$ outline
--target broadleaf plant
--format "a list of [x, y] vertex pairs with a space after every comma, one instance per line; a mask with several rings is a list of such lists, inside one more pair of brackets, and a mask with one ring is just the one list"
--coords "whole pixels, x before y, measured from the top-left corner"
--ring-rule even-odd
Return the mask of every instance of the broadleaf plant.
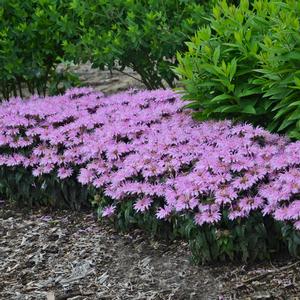
[[70, 6], [70, 14], [75, 15], [79, 20], [76, 30], [81, 37], [75, 41], [64, 40], [63, 44], [68, 60], [72, 60], [77, 63], [91, 61], [93, 68], [115, 70], [126, 73], [126, 67], [133, 69], [139, 76], [139, 78], [148, 89], [152, 89], [170, 86], [174, 87], [177, 76], [170, 69], [177, 64], [176, 51], [184, 51], [186, 47], [184, 41], [200, 26], [206, 22], [204, 17], [211, 6], [209, 1], [201, 1], [189, 0], [185, 1], [177, 0], [155, 1], [151, 0], [147, 1], [117, 0], [86, 1], [72, 0]]
[[294, 138], [300, 138], [300, 108], [299, 104], [300, 76], [299, 69], [300, 47], [299, 19], [300, 15], [300, 2], [295, 0], [277, 1], [259, 0], [255, 1], [241, 0], [239, 6], [230, 5], [225, 1], [220, 1], [214, 8], [208, 24], [200, 29], [187, 44], [189, 51], [177, 54], [179, 65], [174, 69], [185, 89], [180, 91], [190, 103], [189, 107], [196, 110], [195, 115], [197, 119], [202, 120], [213, 118], [220, 119], [230, 118], [239, 121], [246, 121], [263, 126], [272, 131], [285, 132]]
[[50, 94], [56, 94], [64, 91], [72, 86], [80, 84], [78, 78], [70, 73], [61, 74], [57, 74], [56, 69], [57, 65], [64, 60], [64, 51], [62, 43], [65, 39], [71, 41], [78, 35], [74, 30], [76, 21], [70, 13], [68, 9], [69, 5], [68, 1], [44, 0], [29, 0], [25, 1], [17, 0], [13, 1], [7, 0], [1, 0], [0, 13], [0, 100], [7, 99], [12, 96], [18, 96], [23, 97], [33, 94], [45, 95], [50, 90]]

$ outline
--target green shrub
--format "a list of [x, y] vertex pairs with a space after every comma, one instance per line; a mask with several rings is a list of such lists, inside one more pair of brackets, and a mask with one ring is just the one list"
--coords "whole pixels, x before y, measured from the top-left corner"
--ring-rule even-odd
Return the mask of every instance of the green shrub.
[[271, 27], [268, 33], [260, 45], [261, 49], [258, 56], [260, 64], [258, 71], [260, 73], [254, 83], [262, 87], [264, 97], [269, 101], [265, 103], [272, 109], [273, 120], [269, 125], [269, 129], [282, 132], [283, 131], [288, 132], [291, 137], [300, 139], [300, 103], [299, 99], [300, 95], [300, 30], [299, 22], [300, 14], [300, 1], [287, 1], [286, 4], [281, 2], [282, 8], [276, 4]]
[[251, 4], [246, 0], [242, 0], [239, 6], [229, 5], [224, 0], [213, 8], [213, 14], [209, 19], [209, 25], [200, 29], [187, 45], [189, 49], [185, 54], [178, 54], [179, 66], [175, 69], [185, 87], [184, 95], [185, 99], [191, 101], [190, 106], [201, 111], [195, 114], [200, 119], [215, 118], [219, 119], [230, 118], [237, 120], [247, 121], [264, 126], [273, 131], [284, 131], [295, 137], [300, 137], [298, 131], [300, 111], [298, 98], [300, 85], [299, 75], [300, 37], [299, 28], [300, 2], [295, 0], [279, 1], [256, 0]]
[[[78, 80], [67, 74], [62, 81], [62, 77], [56, 74], [56, 66], [61, 61], [64, 56], [64, 51], [62, 45], [63, 40], [72, 40], [75, 36], [72, 24], [72, 15], [68, 14], [69, 1], [45, 0], [36, 0], [18, 1], [1, 0], [0, 11], [0, 98], [8, 99], [9, 97], [18, 95], [22, 96], [25, 88], [32, 94], [37, 93], [40, 95], [45, 95], [48, 84], [52, 87], [50, 92], [55, 93], [60, 91], [54, 88], [60, 84], [60, 87], [78, 84]], [[66, 85], [66, 77], [69, 81]]]
[[[74, 43], [68, 40], [64, 40], [64, 48], [68, 54], [68, 60], [72, 60], [77, 63], [91, 61], [94, 68], [117, 70], [123, 72], [125, 67], [130, 67], [139, 74], [143, 83], [150, 89], [162, 87], [166, 84], [172, 87], [177, 76], [170, 70], [176, 63], [176, 51], [182, 51], [186, 48], [183, 42], [204, 22], [204, 5], [198, 4], [200, 1], [190, 0], [185, 1], [177, 0], [156, 1], [150, 0], [113, 0], [85, 1], [73, 0], [70, 4], [71, 14], [75, 14], [79, 21], [78, 27], [76, 29], [80, 35], [80, 39]], [[203, 1], [207, 8], [210, 1]]]

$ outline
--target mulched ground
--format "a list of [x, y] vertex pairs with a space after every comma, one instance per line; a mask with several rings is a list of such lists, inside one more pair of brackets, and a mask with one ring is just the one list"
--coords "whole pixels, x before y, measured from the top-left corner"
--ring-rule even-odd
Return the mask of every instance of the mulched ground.
[[25, 212], [2, 205], [0, 212], [0, 299], [24, 299], [54, 300], [71, 299], [75, 300], [92, 299], [172, 299], [176, 300], [187, 299], [300, 299], [300, 264], [296, 261], [286, 259], [276, 262], [250, 266], [235, 266], [228, 264], [221, 266], [197, 266], [191, 263], [187, 245], [181, 242], [168, 245], [161, 241], [154, 241], [138, 230], [126, 235], [119, 234], [108, 224], [99, 224], [92, 213], [56, 212], [48, 213], [41, 211]]
[[[118, 71], [101, 70], [92, 68], [90, 63], [86, 63], [84, 64], [68, 66], [68, 70], [71, 72], [77, 74], [80, 80], [84, 86], [88, 86], [93, 88], [98, 91], [100, 91], [107, 95], [115, 93], [126, 90], [132, 88], [145, 89], [145, 86], [141, 83], [139, 75], [129, 68], [125, 68], [124, 72], [122, 73]], [[60, 64], [57, 69], [60, 72], [66, 69], [66, 65]]]

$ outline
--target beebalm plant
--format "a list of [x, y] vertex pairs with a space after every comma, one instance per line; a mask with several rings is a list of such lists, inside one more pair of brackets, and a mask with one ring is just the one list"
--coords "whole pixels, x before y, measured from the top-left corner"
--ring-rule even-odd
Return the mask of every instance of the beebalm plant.
[[171, 67], [176, 65], [176, 51], [183, 51], [186, 47], [183, 42], [200, 26], [205, 22], [204, 16], [211, 6], [209, 1], [201, 1], [189, 0], [185, 1], [177, 0], [153, 1], [113, 0], [87, 1], [71, 0], [70, 5], [70, 13], [76, 16], [79, 20], [76, 29], [80, 34], [80, 38], [74, 42], [66, 39], [63, 43], [68, 59], [77, 63], [91, 61], [94, 68], [117, 70], [125, 73], [125, 67], [129, 67], [136, 71], [144, 85], [149, 89], [153, 89], [168, 86], [173, 87], [177, 76], [172, 72]]
[[185, 99], [191, 102], [188, 106], [197, 110], [196, 117], [201, 120], [210, 118], [223, 119], [228, 118], [246, 121], [261, 125], [273, 131], [286, 132], [295, 137], [299, 137], [297, 124], [298, 118], [299, 104], [297, 100], [299, 88], [298, 62], [299, 58], [299, 22], [300, 12], [299, 1], [274, 1], [258, 0], [250, 3], [246, 0], [241, 0], [239, 6], [228, 5], [226, 1], [222, 1], [214, 7], [208, 25], [201, 28], [187, 44], [188, 52], [177, 55], [179, 66], [175, 68], [175, 72], [179, 75], [185, 88], [182, 92]]
[[[124, 230], [136, 226], [149, 230], [154, 236], [164, 233], [171, 238], [185, 238], [190, 241], [193, 252], [202, 262], [224, 259], [263, 259], [282, 248], [288, 249], [295, 256], [299, 255], [300, 205], [300, 142], [290, 142], [286, 137], [271, 133], [259, 127], [254, 127], [248, 124], [234, 124], [229, 121], [209, 121], [200, 123], [191, 119], [190, 112], [184, 109], [179, 95], [170, 90], [138, 91], [133, 90], [106, 97], [88, 88], [68, 90], [64, 95], [44, 98], [34, 97], [26, 101], [16, 98], [0, 104], [0, 176], [1, 190], [6, 198], [26, 204], [41, 204], [68, 205], [75, 208], [92, 196], [100, 217], [111, 219], [117, 227]], [[32, 190], [37, 197], [39, 190], [44, 198], [29, 197]], [[18, 189], [17, 183], [24, 184], [24, 189]], [[269, 238], [274, 238], [274, 244]]]

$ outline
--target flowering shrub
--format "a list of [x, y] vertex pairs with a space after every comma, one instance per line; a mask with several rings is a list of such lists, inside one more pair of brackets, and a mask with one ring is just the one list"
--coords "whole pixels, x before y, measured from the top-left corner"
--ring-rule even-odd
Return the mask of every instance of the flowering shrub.
[[[158, 225], [170, 221], [174, 235], [190, 237], [196, 253], [201, 248], [201, 254], [210, 249], [205, 259], [233, 256], [235, 252], [247, 259], [249, 255], [242, 249], [266, 247], [264, 254], [271, 250], [268, 239], [280, 239], [285, 234], [291, 253], [299, 254], [300, 204], [300, 142], [292, 143], [286, 138], [246, 124], [233, 125], [230, 121], [215, 122], [211, 121], [200, 123], [193, 121], [188, 110], [182, 111], [183, 104], [178, 95], [168, 90], [146, 91], [130, 91], [107, 97], [86, 88], [69, 90], [65, 95], [39, 99], [34, 97], [26, 102], [15, 98], [0, 105], [0, 165], [3, 170], [17, 170], [22, 169], [32, 174], [31, 186], [47, 191], [49, 180], [63, 185], [76, 180], [93, 191], [94, 199], [100, 215], [134, 224], [148, 223], [152, 226], [155, 219]], [[61, 192], [66, 200], [73, 190], [69, 187], [69, 193]]]

